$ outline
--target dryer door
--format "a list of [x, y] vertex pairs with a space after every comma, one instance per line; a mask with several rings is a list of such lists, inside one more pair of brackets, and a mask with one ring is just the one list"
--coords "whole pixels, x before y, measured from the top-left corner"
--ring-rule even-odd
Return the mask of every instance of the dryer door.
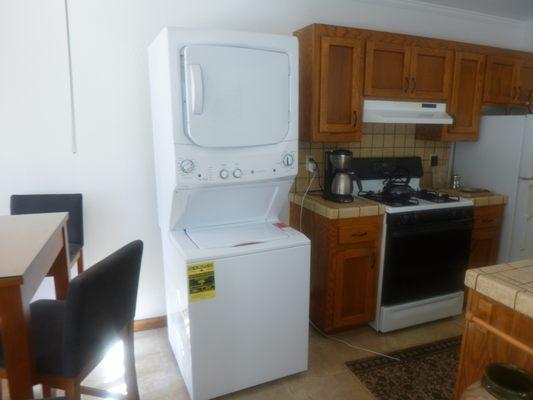
[[236, 47], [209, 45], [189, 45], [182, 50], [185, 98], [184, 111], [187, 136], [196, 144], [205, 147], [241, 147], [273, 144], [283, 141], [289, 130], [290, 99], [289, 90], [290, 77], [289, 58], [287, 54], [282, 52]]

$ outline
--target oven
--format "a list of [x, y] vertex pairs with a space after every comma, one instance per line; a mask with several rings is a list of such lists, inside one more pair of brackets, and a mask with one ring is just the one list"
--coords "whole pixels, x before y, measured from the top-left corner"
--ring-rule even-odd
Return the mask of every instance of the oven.
[[460, 291], [464, 289], [464, 276], [468, 263], [470, 243], [473, 224], [473, 207], [457, 207], [450, 208], [387, 214], [386, 220], [387, 228], [384, 257], [381, 298], [381, 306], [392, 306], [440, 296]]

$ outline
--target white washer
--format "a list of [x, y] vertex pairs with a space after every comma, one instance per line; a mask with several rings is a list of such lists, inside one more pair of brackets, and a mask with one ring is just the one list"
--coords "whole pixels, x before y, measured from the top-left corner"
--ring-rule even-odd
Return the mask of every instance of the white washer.
[[[302, 371], [307, 370], [308, 338], [309, 279], [309, 264], [310, 244], [306, 237], [291, 228], [279, 228], [270, 223], [260, 223], [196, 231], [191, 234], [194, 240], [184, 231], [170, 233], [166, 239], [173, 245], [164, 247], [171, 253], [165, 255], [173, 261], [166, 264], [167, 309], [170, 342], [192, 399], [208, 399]], [[189, 301], [187, 279], [188, 265], [206, 262], [213, 263], [216, 296], [200, 301]], [[238, 246], [241, 241], [258, 243]], [[199, 248], [195, 241], [201, 245], [207, 248]]]
[[159, 224], [162, 233], [169, 340], [192, 400], [208, 399], [308, 369], [308, 341], [310, 241], [302, 234], [279, 222], [279, 214], [288, 204], [288, 193], [298, 169], [298, 45], [295, 37], [238, 32], [210, 32], [165, 28], [150, 46], [149, 57]]

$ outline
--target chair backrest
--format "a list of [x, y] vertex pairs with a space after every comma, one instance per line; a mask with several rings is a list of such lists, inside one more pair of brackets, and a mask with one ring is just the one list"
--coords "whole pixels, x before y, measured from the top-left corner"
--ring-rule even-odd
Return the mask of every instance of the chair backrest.
[[63, 212], [69, 212], [69, 218], [67, 224], [69, 242], [81, 245], [84, 245], [83, 226], [82, 203], [82, 194], [34, 194], [30, 195], [11, 195], [11, 215], [38, 213]]
[[77, 376], [88, 363], [101, 360], [105, 354], [105, 351], [134, 317], [143, 247], [143, 241], [137, 240], [123, 247], [91, 267], [72, 280], [69, 286], [66, 303], [64, 327], [63, 364], [63, 372], [68, 377]]

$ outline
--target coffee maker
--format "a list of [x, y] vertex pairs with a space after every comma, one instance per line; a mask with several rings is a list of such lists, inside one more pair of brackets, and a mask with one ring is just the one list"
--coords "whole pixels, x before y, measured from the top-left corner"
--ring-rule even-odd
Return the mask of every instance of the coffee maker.
[[359, 190], [361, 190], [361, 184], [359, 179], [351, 168], [353, 154], [352, 151], [341, 149], [326, 151], [324, 157], [324, 163], [325, 167], [324, 176], [324, 198], [335, 202], [344, 203], [348, 203], [353, 201], [353, 181], [356, 180]]

